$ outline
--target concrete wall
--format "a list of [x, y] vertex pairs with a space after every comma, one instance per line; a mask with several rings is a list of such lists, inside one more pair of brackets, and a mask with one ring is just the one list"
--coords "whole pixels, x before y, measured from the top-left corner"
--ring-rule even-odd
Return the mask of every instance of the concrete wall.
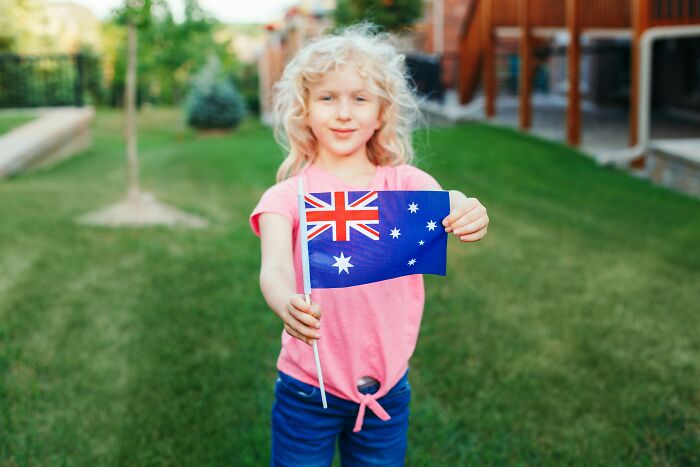
[[13, 175], [25, 171], [54, 164], [86, 148], [91, 144], [90, 131], [90, 124], [94, 117], [94, 109], [90, 107], [76, 108], [69, 107], [48, 109], [44, 110], [38, 118], [0, 137], [0, 178]]

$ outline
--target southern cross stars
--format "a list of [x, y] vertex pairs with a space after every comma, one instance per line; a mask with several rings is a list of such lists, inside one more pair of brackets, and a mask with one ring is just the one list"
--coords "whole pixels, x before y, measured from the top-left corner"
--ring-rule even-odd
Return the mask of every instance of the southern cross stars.
[[397, 228], [393, 228], [390, 233], [391, 237], [395, 239], [399, 237], [401, 234], [400, 235], [400, 230]]
[[419, 241], [419, 246], [425, 245], [423, 244], [426, 243], [422, 240]]
[[412, 213], [416, 213], [419, 209], [417, 204], [415, 203], [411, 203], [410, 205], [409, 203], [408, 210]]
[[409, 260], [407, 264], [408, 266], [412, 266], [417, 262], [415, 258], [413, 258]]
[[429, 231], [433, 231], [436, 227], [436, 223], [432, 220], [428, 222], [426, 226]]
[[336, 259], [336, 263], [331, 266], [338, 267], [338, 275], [343, 271], [349, 274], [349, 268], [355, 266], [349, 263], [351, 256], [345, 258], [341, 251], [340, 257], [332, 256]]

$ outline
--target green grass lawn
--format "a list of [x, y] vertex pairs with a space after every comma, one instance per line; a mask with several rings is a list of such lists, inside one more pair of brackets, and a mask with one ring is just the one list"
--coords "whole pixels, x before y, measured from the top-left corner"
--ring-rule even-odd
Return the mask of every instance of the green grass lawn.
[[0, 136], [24, 124], [29, 122], [36, 117], [30, 116], [0, 116]]
[[[465, 246], [450, 240], [448, 277], [426, 277], [427, 303], [417, 350], [411, 362], [412, 398], [408, 466], [513, 465], [700, 465], [700, 202], [609, 169], [602, 169], [568, 148], [486, 125], [469, 125], [417, 134], [418, 165], [433, 174], [447, 188], [458, 188], [486, 204], [492, 222], [486, 240]], [[150, 111], [141, 115], [140, 153], [143, 186], [164, 201], [207, 218], [211, 227], [198, 231], [164, 229], [113, 230], [75, 225], [76, 217], [122, 199], [125, 189], [125, 160], [119, 113], [98, 112], [93, 148], [58, 166], [0, 182], [0, 465], [92, 466], [191, 465], [267, 465], [270, 456], [270, 418], [281, 324], [264, 303], [258, 288], [259, 246], [246, 218], [264, 189], [271, 184], [281, 155], [268, 129], [251, 120], [231, 136], [202, 138], [183, 128], [181, 114], [171, 111]]]

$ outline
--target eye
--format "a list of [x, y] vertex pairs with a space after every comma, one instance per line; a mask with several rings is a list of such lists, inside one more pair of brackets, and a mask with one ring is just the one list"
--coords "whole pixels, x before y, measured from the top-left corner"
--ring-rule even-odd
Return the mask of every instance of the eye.
[[324, 101], [332, 99], [332, 96], [321, 96], [320, 99], [322, 101]]
[[361, 96], [357, 96], [356, 99], [360, 101], [365, 101], [368, 99], [365, 99], [365, 98]]

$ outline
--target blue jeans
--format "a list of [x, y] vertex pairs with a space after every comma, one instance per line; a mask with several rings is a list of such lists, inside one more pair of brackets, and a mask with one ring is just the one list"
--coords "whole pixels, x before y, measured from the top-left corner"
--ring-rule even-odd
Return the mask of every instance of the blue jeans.
[[[331, 466], [335, 452], [336, 438], [338, 441], [342, 466], [403, 466], [406, 452], [411, 392], [407, 371], [391, 390], [377, 401], [392, 418], [383, 422], [370, 409], [366, 409], [362, 429], [355, 434], [353, 430], [359, 407], [358, 403], [326, 394], [328, 408], [324, 410], [319, 388], [300, 381], [280, 371], [275, 385], [275, 402], [272, 409], [272, 443], [271, 466], [298, 467], [305, 466], [312, 467]], [[360, 390], [362, 394], [374, 394], [379, 388], [379, 383]]]

